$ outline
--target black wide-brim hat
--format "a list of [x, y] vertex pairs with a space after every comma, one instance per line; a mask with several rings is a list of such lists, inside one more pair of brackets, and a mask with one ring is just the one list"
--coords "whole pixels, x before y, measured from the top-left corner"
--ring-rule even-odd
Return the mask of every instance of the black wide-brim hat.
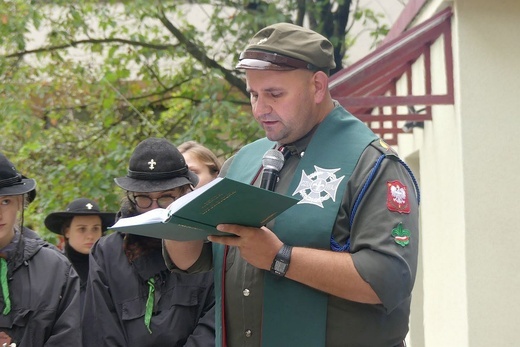
[[96, 202], [90, 199], [84, 198], [79, 198], [70, 203], [67, 207], [65, 211], [55, 212], [48, 214], [44, 221], [45, 226], [51, 231], [57, 234], [61, 234], [63, 224], [68, 220], [76, 216], [95, 215], [100, 216], [102, 223], [102, 231], [104, 232], [115, 223], [115, 219], [116, 213], [108, 212], [102, 212]]
[[137, 145], [130, 159], [129, 164], [128, 172], [126, 177], [115, 178], [115, 182], [119, 187], [131, 192], [154, 192], [170, 190], [188, 184], [196, 186], [199, 180], [197, 175], [190, 171], [183, 156], [174, 145], [165, 139], [159, 138], [150, 138], [143, 141]]
[[32, 179], [26, 177], [22, 175], [18, 172], [13, 164], [7, 158], [3, 153], [0, 153], [0, 196], [22, 195], [29, 193], [29, 200], [32, 201], [36, 195], [35, 191], [36, 185], [36, 181]]

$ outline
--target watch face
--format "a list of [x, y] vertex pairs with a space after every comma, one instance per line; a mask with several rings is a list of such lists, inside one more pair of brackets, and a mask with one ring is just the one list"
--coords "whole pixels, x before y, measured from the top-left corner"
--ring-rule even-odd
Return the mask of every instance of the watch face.
[[286, 272], [288, 266], [289, 265], [285, 263], [280, 261], [276, 261], [274, 265], [273, 270], [274, 271], [278, 273], [283, 274]]

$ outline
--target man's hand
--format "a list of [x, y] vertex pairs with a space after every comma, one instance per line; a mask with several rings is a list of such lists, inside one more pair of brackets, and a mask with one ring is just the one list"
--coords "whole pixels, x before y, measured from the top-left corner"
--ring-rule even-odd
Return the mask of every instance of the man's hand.
[[209, 241], [230, 246], [235, 246], [239, 249], [241, 257], [250, 264], [260, 269], [269, 270], [274, 258], [283, 244], [273, 232], [266, 227], [256, 228], [230, 224], [221, 224], [217, 226], [218, 230], [236, 235], [238, 237], [220, 236], [212, 236], [208, 237]]

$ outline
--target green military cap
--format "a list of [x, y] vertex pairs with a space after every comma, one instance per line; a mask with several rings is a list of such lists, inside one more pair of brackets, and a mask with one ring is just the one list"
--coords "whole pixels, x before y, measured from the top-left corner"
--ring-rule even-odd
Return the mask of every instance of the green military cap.
[[245, 50], [241, 54], [236, 69], [279, 70], [306, 69], [316, 71], [320, 70], [328, 73], [330, 69], [335, 68], [334, 55], [334, 51], [332, 43], [323, 36], [314, 31], [289, 23], [278, 23], [266, 27], [262, 29], [253, 36]]

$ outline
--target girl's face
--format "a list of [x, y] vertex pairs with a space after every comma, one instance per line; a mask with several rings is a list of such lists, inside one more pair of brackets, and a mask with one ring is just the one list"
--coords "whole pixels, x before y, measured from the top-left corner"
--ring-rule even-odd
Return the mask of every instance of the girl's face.
[[65, 232], [65, 238], [68, 239], [69, 245], [78, 252], [84, 254], [88, 254], [93, 245], [102, 235], [102, 222], [100, 217], [96, 215], [78, 215], [73, 217], [70, 227]]
[[217, 173], [212, 174], [208, 166], [207, 166], [202, 162], [194, 155], [188, 151], [188, 152], [183, 153], [186, 163], [190, 171], [191, 171], [197, 175], [199, 179], [199, 182], [196, 188], [202, 187], [204, 185], [208, 183], [217, 177]]
[[0, 196], [0, 248], [7, 246], [11, 241], [14, 236], [14, 228], [16, 224], [17, 220], [17, 213], [22, 209], [23, 195], [16, 195], [14, 196]]

